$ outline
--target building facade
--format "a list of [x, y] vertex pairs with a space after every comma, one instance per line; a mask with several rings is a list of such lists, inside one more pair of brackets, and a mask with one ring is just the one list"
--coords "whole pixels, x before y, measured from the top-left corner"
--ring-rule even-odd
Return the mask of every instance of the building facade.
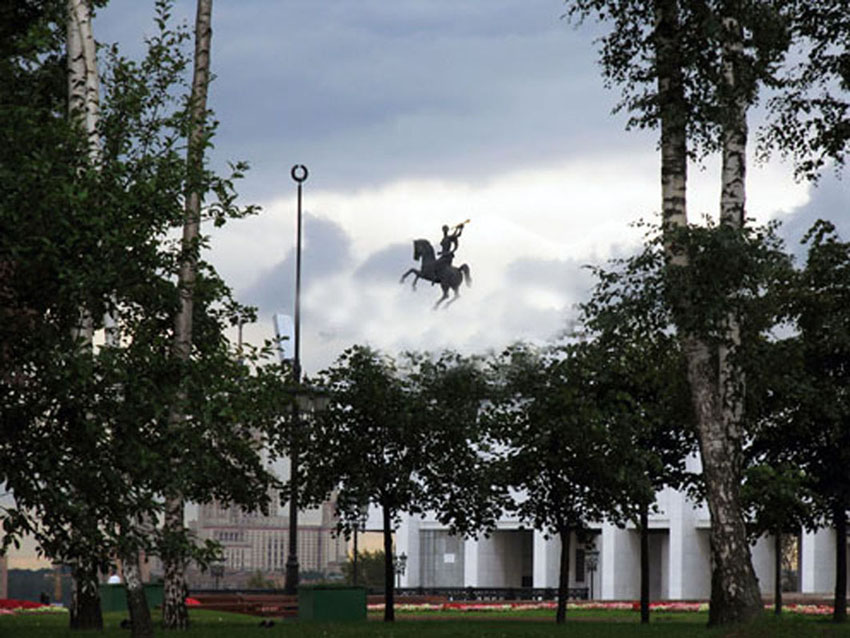
[[[452, 535], [433, 517], [404, 517], [397, 533], [397, 552], [407, 554], [407, 567], [400, 580], [403, 587], [557, 588], [561, 542], [539, 531], [524, 527], [519, 520], [503, 518], [488, 538], [466, 539]], [[657, 494], [656, 511], [649, 518], [650, 596], [653, 600], [707, 600], [710, 596], [711, 570], [709, 537], [710, 519], [706, 504], [692, 502], [685, 493], [668, 488]], [[569, 587], [587, 588], [592, 598], [607, 600], [634, 600], [640, 597], [640, 534], [633, 524], [621, 528], [608, 523], [591, 526], [589, 537], [581, 539], [574, 534], [570, 538], [570, 570]], [[816, 594], [831, 594], [835, 582], [835, 534], [829, 528], [784, 539], [785, 590]], [[772, 594], [774, 589], [774, 539], [764, 536], [751, 546], [753, 564], [763, 594]], [[595, 565], [585, 559], [588, 551], [599, 552]], [[699, 472], [699, 461], [692, 457], [689, 469]]]
[[[284, 572], [289, 549], [288, 507], [277, 506], [278, 497], [275, 493], [269, 515], [258, 512], [245, 512], [238, 508], [215, 502], [200, 506], [196, 528], [199, 539], [214, 540], [222, 545], [224, 569], [237, 572]], [[310, 573], [329, 575], [339, 574], [346, 559], [346, 541], [334, 534], [336, 522], [332, 503], [326, 502], [320, 507], [299, 512], [298, 539], [298, 557], [301, 574]]]

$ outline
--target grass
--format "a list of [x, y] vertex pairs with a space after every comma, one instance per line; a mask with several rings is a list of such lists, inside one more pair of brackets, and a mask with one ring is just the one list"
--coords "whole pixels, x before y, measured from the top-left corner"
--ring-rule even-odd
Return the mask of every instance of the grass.
[[[523, 638], [527, 637], [612, 638], [652, 637], [659, 638], [850, 638], [850, 625], [835, 625], [823, 618], [787, 617], [777, 620], [769, 616], [747, 627], [706, 629], [706, 613], [655, 614], [650, 625], [641, 626], [637, 621], [637, 614], [604, 612], [569, 612], [566, 625], [555, 626], [552, 615], [510, 614], [497, 618], [493, 614], [474, 616], [467, 614], [434, 614], [425, 620], [400, 616], [395, 624], [385, 624], [374, 618], [365, 623], [300, 623], [296, 621], [277, 621], [272, 629], [258, 627], [260, 619], [243, 615], [194, 610], [190, 613], [192, 626], [188, 632], [165, 632], [158, 629], [157, 635], [184, 638], [296, 637], [301, 638]], [[0, 617], [0, 638], [77, 638], [87, 634], [73, 633], [68, 630], [68, 617], [64, 614], [35, 614]], [[120, 621], [127, 616], [122, 613], [107, 613], [105, 617], [105, 631], [101, 634], [88, 634], [108, 638], [129, 637], [129, 631], [118, 628]], [[158, 626], [160, 616], [155, 612], [154, 619]]]

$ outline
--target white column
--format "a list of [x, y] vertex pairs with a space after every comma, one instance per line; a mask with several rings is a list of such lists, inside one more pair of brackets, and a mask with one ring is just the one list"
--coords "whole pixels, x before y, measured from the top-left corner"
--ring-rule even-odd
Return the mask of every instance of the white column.
[[774, 594], [775, 572], [775, 537], [772, 535], [763, 535], [757, 539], [756, 543], [750, 546], [751, 556], [753, 567], [758, 581], [760, 592], [764, 595], [770, 595]]
[[[615, 598], [615, 569], [620, 569], [617, 564], [616, 539], [617, 527], [609, 523], [605, 523], [602, 527], [602, 533], [598, 539], [596, 548], [600, 551], [598, 569], [594, 576], [594, 587], [602, 599], [610, 600]], [[589, 570], [585, 575], [587, 587], [590, 587], [590, 575]], [[594, 598], [595, 592], [590, 592], [590, 598]]]
[[403, 516], [395, 535], [395, 546], [396, 556], [405, 553], [407, 557], [405, 572], [400, 581], [402, 587], [413, 587], [421, 585], [420, 554], [419, 537], [420, 519], [409, 516]]
[[[533, 535], [533, 587], [538, 588], [557, 587], [557, 567], [559, 556], [559, 547], [555, 546], [552, 539], [547, 539], [542, 531], [538, 530], [534, 530]], [[555, 576], [554, 582], [552, 579], [553, 571]]]
[[802, 577], [802, 593], [830, 593], [834, 590], [835, 578], [835, 534], [833, 529], [822, 529], [813, 533], [804, 532], [802, 539], [802, 563], [801, 567]]
[[595, 583], [596, 594], [603, 599], [610, 600], [633, 599], [639, 597], [640, 546], [639, 539], [639, 533], [634, 529], [623, 529], [607, 523], [602, 527], [600, 564]]
[[478, 573], [479, 543], [477, 539], [469, 538], [464, 541], [464, 576], [463, 583], [465, 587], [477, 587], [479, 582]]
[[668, 595], [671, 600], [681, 600], [683, 596], [683, 554], [684, 550], [683, 535], [683, 515], [684, 495], [680, 492], [671, 490], [668, 496], [668, 507], [670, 531], [669, 535], [668, 570], [667, 582], [668, 586]]

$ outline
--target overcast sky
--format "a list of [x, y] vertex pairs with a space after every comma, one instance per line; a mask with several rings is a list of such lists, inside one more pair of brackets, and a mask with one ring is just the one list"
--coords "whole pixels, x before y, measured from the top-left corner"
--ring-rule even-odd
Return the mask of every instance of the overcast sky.
[[[271, 314], [292, 311], [294, 271], [295, 185], [289, 174], [293, 164], [307, 164], [311, 174], [304, 186], [303, 359], [308, 373], [329, 364], [345, 347], [362, 342], [388, 350], [453, 348], [476, 353], [521, 339], [545, 341], [561, 330], [593, 282], [583, 266], [634, 250], [641, 235], [628, 225], [640, 217], [653, 220], [660, 198], [655, 132], [625, 132], [623, 116], [610, 114], [619, 94], [603, 88], [593, 42], [596, 24], [577, 28], [563, 20], [560, 0], [242, 0], [214, 4], [210, 105], [221, 123], [211, 159], [216, 166], [244, 158], [253, 168], [238, 186], [241, 202], [263, 206], [258, 217], [233, 223], [214, 234], [211, 258], [241, 300], [259, 306], [260, 322], [245, 331], [255, 342], [273, 336]], [[761, 222], [777, 216], [786, 222], [785, 233], [794, 243], [817, 216], [832, 218], [850, 237], [847, 184], [828, 177], [816, 192], [791, 180], [790, 168], [778, 162], [750, 169], [748, 213]], [[412, 240], [422, 237], [437, 242], [442, 224], [454, 224], [469, 218], [454, 264], [468, 263], [474, 283], [448, 311], [431, 311], [440, 290], [423, 281], [415, 292], [397, 281], [412, 265]], [[153, 0], [113, 1], [95, 21], [95, 35], [101, 42], [118, 42], [125, 54], [140, 55], [144, 34], [153, 32]], [[692, 216], [717, 213], [719, 158], [713, 157], [691, 172], [689, 206]], [[174, 19], [193, 23], [194, 2], [179, 0]]]

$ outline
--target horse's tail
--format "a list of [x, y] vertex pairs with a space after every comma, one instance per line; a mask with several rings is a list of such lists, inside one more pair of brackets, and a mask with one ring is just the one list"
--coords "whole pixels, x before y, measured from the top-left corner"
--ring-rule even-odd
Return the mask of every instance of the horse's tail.
[[471, 287], [472, 283], [470, 271], [468, 264], [464, 264], [459, 267], [459, 270], [463, 273], [465, 281], [468, 287]]

